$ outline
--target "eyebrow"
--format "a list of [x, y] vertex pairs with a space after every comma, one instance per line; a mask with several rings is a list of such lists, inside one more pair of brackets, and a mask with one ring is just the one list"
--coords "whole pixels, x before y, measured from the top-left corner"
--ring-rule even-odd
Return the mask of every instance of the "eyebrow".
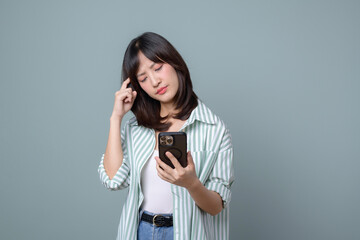
[[[138, 73], [137, 77], [144, 75], [145, 73], [144, 72], [139, 74]], [[150, 69], [154, 67], [153, 66], [157, 63], [154, 62], [150, 67]]]

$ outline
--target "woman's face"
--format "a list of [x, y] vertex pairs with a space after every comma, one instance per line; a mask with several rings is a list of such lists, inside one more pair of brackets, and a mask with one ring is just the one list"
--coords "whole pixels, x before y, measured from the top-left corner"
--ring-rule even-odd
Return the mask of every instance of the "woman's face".
[[170, 64], [164, 63], [155, 63], [149, 59], [140, 51], [138, 55], [139, 59], [139, 66], [137, 76], [140, 86], [150, 97], [156, 100], [160, 101], [161, 104], [173, 104], [174, 100], [174, 97], [178, 91], [179, 85], [177, 74], [174, 68]]

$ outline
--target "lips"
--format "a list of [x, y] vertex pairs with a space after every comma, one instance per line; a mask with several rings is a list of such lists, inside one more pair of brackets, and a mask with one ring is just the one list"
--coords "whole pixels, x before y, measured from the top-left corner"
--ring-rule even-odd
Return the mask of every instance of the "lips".
[[156, 93], [161, 95], [165, 93], [167, 89], [167, 85], [166, 87], [159, 88], [157, 91], [158, 92]]

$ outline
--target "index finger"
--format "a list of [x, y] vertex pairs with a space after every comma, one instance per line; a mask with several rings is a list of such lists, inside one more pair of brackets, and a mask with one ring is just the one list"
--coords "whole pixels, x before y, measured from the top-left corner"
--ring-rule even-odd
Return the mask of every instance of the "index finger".
[[119, 89], [126, 89], [128, 84], [130, 83], [130, 78], [127, 78], [122, 84], [121, 88]]
[[166, 155], [170, 160], [174, 166], [174, 167], [178, 169], [181, 168], [182, 168], [182, 167], [179, 162], [177, 158], [169, 151], [168, 151], [165, 153]]

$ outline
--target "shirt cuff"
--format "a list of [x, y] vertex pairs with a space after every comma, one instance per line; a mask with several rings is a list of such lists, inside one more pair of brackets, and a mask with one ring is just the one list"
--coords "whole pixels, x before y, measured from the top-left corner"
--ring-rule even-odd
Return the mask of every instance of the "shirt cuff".
[[111, 190], [119, 190], [128, 187], [129, 184], [128, 179], [129, 173], [129, 169], [124, 162], [122, 164], [113, 178], [111, 180], [105, 170], [103, 163], [105, 154], [102, 154], [102, 157], [98, 168], [98, 172], [100, 176], [101, 181], [105, 187]]
[[231, 190], [226, 187], [223, 183], [219, 182], [210, 181], [205, 184], [205, 187], [209, 190], [217, 192], [221, 197], [223, 202], [223, 208], [226, 208], [228, 205], [231, 199]]

